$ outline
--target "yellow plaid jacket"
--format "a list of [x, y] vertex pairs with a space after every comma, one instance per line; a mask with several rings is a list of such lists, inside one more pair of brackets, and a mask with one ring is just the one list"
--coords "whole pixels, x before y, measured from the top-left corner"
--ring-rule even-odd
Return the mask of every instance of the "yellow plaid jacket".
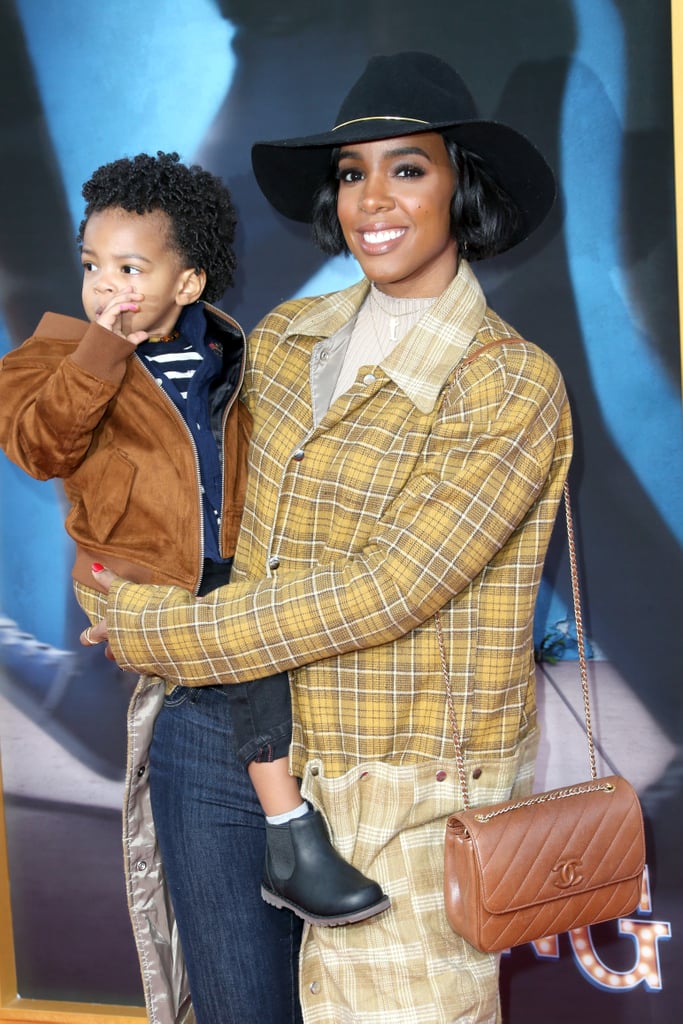
[[312, 419], [311, 366], [326, 355], [330, 337], [355, 315], [370, 286], [365, 280], [337, 294], [286, 302], [260, 322], [250, 339], [242, 397], [254, 416], [247, 496], [232, 584], [198, 601], [179, 589], [115, 583], [109, 603], [110, 639], [120, 665], [189, 685], [242, 682], [282, 669], [291, 670], [294, 720], [292, 768], [300, 776], [307, 759], [321, 758], [328, 778], [340, 775], [359, 762], [380, 760], [397, 765], [454, 756], [434, 615], [440, 609], [460, 730], [467, 752], [494, 759], [510, 755], [535, 726], [532, 622], [541, 571], [571, 455], [571, 421], [563, 380], [550, 356], [521, 338], [490, 309], [470, 268], [464, 262], [452, 284], [381, 366], [362, 366], [353, 387], [336, 401], [316, 426]]

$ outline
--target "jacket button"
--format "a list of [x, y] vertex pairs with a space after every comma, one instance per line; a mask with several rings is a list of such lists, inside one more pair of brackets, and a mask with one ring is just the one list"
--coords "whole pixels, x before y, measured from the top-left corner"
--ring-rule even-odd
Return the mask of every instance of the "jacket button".
[[301, 447], [294, 452], [293, 457], [294, 461], [301, 461], [304, 457], [304, 451]]
[[145, 773], [145, 769], [146, 771], [144, 764], [137, 769], [137, 775], [140, 779]]
[[311, 994], [316, 995], [320, 993], [321, 986], [319, 981], [314, 981], [309, 986]]
[[143, 860], [139, 860], [136, 865], [136, 869], [141, 872], [142, 872], [146, 871], [147, 867], [147, 862]]
[[479, 766], [472, 771], [472, 778], [476, 780], [480, 778], [482, 774], [482, 770]]
[[363, 378], [363, 384], [369, 385], [375, 382], [376, 378], [374, 374], [368, 372]]
[[447, 778], [447, 774], [445, 770], [441, 770], [437, 772], [435, 777], [437, 781], [441, 782], [443, 781]]
[[277, 569], [280, 565], [280, 559], [276, 556], [274, 556], [269, 559], [268, 563], [269, 569], [273, 570]]

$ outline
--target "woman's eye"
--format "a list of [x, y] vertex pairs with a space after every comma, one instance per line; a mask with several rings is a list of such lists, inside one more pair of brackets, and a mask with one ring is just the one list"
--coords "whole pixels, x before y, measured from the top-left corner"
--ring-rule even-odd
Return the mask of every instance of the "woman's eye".
[[344, 182], [354, 182], [362, 179], [362, 172], [355, 168], [350, 168], [348, 169], [339, 169], [337, 173], [338, 180]]
[[82, 264], [83, 270], [86, 272], [92, 272], [95, 268], [95, 264], [90, 261], [83, 261]]
[[396, 169], [395, 173], [397, 177], [405, 177], [409, 178], [414, 177], [420, 177], [424, 176], [425, 172], [424, 168], [418, 165], [411, 164], [409, 165], [402, 165]]

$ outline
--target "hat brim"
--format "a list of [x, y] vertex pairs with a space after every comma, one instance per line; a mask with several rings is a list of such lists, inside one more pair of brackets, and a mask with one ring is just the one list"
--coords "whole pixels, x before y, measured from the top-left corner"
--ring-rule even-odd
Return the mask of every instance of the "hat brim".
[[538, 227], [552, 207], [556, 190], [554, 174], [544, 158], [527, 137], [506, 125], [494, 121], [476, 120], [435, 123], [417, 127], [415, 121], [383, 120], [380, 130], [377, 119], [370, 119], [312, 136], [255, 143], [252, 149], [252, 165], [256, 179], [263, 193], [276, 210], [291, 220], [311, 223], [315, 193], [328, 178], [331, 149], [340, 145], [436, 131], [482, 158], [519, 208], [521, 215], [520, 227], [509, 242], [508, 248], [519, 243]]

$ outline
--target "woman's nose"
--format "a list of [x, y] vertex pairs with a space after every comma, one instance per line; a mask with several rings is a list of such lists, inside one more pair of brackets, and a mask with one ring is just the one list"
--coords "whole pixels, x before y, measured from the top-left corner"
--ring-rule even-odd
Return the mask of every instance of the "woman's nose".
[[393, 201], [384, 181], [380, 176], [368, 176], [364, 184], [360, 198], [360, 206], [365, 212], [374, 213], [379, 210], [388, 209], [393, 205]]

